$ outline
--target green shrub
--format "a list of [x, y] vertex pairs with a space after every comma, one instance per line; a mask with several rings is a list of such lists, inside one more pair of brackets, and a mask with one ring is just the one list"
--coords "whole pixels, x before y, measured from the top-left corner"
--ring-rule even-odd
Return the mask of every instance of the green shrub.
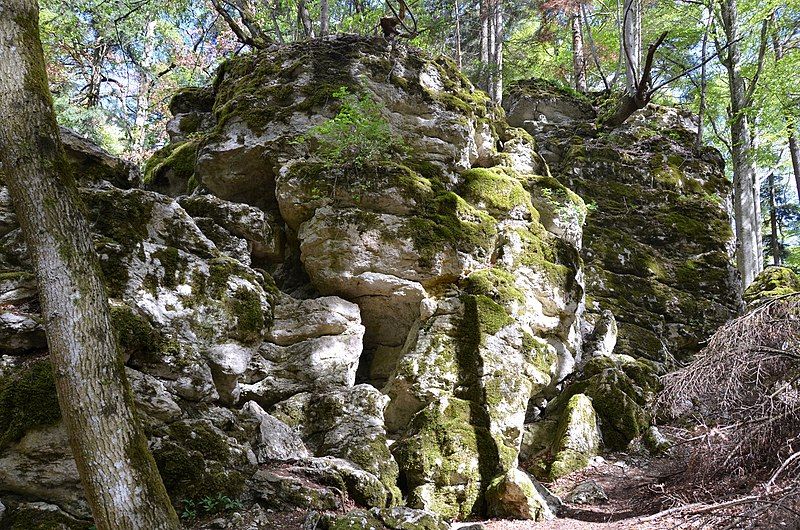
[[393, 137], [388, 122], [381, 113], [380, 107], [368, 94], [356, 95], [349, 93], [346, 87], [340, 87], [332, 95], [340, 101], [341, 106], [336, 116], [311, 129], [301, 140], [307, 143], [312, 139], [316, 141], [316, 154], [327, 168], [354, 168], [359, 169], [388, 160], [393, 153], [402, 150], [401, 142]]

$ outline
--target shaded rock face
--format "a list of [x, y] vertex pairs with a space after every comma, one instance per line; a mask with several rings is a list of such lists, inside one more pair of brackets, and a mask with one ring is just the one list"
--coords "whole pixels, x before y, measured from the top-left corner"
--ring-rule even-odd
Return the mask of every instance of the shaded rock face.
[[[553, 175], [593, 206], [584, 227], [583, 253], [586, 279], [586, 306], [590, 321], [606, 309], [612, 312], [619, 330], [615, 352], [664, 363], [672, 358], [683, 359], [698, 351], [700, 343], [739, 309], [738, 278], [731, 263], [732, 235], [727, 207], [731, 188], [724, 175], [721, 156], [713, 148], [693, 149], [695, 126], [691, 116], [672, 109], [651, 106], [633, 115], [626, 124], [610, 132], [594, 128], [595, 114], [586, 99], [543, 82], [527, 82], [512, 88], [504, 103], [510, 124], [526, 128], [536, 139]], [[584, 110], [567, 117], [555, 110], [562, 107]]]
[[[141, 187], [106, 176], [79, 181], [111, 301], [112, 316], [142, 421], [167, 489], [176, 505], [222, 495], [273, 510], [307, 509], [311, 527], [352, 528], [362, 524], [408, 530], [447, 527], [441, 520], [492, 514], [545, 520], [556, 512], [559, 502], [518, 466], [525, 433], [540, 432], [539, 440], [524, 447], [543, 446], [559, 458], [545, 465], [563, 470], [581, 466], [602, 444], [620, 447], [647, 427], [642, 409], [652, 388], [654, 366], [639, 357], [662, 360], [658, 348], [630, 356], [632, 324], [672, 344], [691, 344], [704, 330], [670, 311], [691, 298], [703, 316], [729, 309], [716, 298], [728, 287], [708, 271], [727, 270], [715, 243], [675, 237], [658, 246], [660, 255], [694, 251], [692, 283], [705, 286], [696, 297], [648, 274], [631, 277], [685, 298], [611, 296], [625, 271], [607, 264], [612, 256], [597, 249], [602, 237], [625, 243], [625, 229], [600, 237], [622, 219], [615, 202], [590, 213], [592, 239], [583, 237], [586, 204], [570, 187], [591, 190], [591, 179], [553, 178], [544, 160], [560, 148], [572, 153], [572, 140], [559, 140], [581, 117], [555, 97], [521, 118], [521, 126], [545, 113], [559, 113], [539, 149], [530, 134], [509, 124], [449, 61], [374, 39], [340, 37], [266, 50], [225, 63], [211, 87], [182, 90], [171, 103], [170, 144], [148, 161]], [[0, 342], [0, 496], [12, 515], [39, 508], [26, 501], [43, 501], [67, 518], [88, 518], [60, 422], [39, 316], [35, 284], [6, 191], [0, 186]], [[324, 164], [304, 135], [338, 111], [333, 93], [341, 87], [375, 101], [401, 147], [392, 158], [361, 167]], [[104, 174], [94, 166], [120, 167], [90, 148], [82, 159], [86, 175]], [[619, 170], [619, 160], [601, 166], [573, 155], [573, 165], [587, 175]], [[722, 190], [717, 166], [692, 158], [698, 172]], [[584, 319], [584, 258], [590, 265], [590, 320]], [[340, 510], [355, 504], [364, 509], [339, 519], [311, 513]], [[724, 217], [724, 209], [692, 200], [700, 215]], [[598, 322], [587, 342], [593, 358], [582, 359], [583, 336]], [[577, 369], [581, 371], [566, 391], [562, 382]], [[670, 263], [653, 266], [676, 274]]]

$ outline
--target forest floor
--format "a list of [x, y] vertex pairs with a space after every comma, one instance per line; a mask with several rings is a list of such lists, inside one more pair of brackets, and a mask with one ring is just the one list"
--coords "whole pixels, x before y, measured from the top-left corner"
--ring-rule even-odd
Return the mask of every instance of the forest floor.
[[[782, 504], [766, 501], [762, 502], [759, 509], [742, 509], [750, 506], [737, 501], [764, 493], [760, 486], [766, 477], [756, 474], [743, 473], [707, 481], [697, 479], [706, 472], [701, 467], [705, 464], [693, 457], [693, 446], [699, 443], [694, 433], [665, 427], [661, 431], [676, 444], [665, 456], [652, 457], [634, 441], [631, 452], [606, 454], [603, 458], [596, 457], [587, 469], [575, 472], [547, 485], [552, 492], [564, 500], [581, 483], [592, 481], [600, 486], [608, 498], [606, 502], [591, 504], [572, 504], [565, 502], [558, 519], [544, 522], [498, 520], [482, 521], [487, 530], [604, 530], [609, 529], [632, 530], [680, 530], [699, 529], [708, 530], [748, 528], [800, 530], [796, 516], [800, 514], [797, 498]], [[733, 506], [712, 511], [705, 509], [710, 506], [719, 507], [729, 503]], [[762, 508], [770, 504], [776, 505], [776, 509]]]

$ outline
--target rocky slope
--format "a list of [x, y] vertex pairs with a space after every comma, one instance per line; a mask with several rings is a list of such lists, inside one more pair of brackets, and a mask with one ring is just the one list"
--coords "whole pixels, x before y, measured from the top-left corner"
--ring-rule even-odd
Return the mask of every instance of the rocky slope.
[[[508, 120], [533, 132], [511, 126], [449, 61], [376, 40], [342, 37], [270, 49], [226, 62], [211, 87], [183, 90], [172, 100], [171, 143], [148, 162], [142, 186], [127, 168], [89, 146], [71, 150], [112, 302], [114, 322], [153, 451], [171, 497], [190, 522], [203, 523], [202, 501], [245, 507], [227, 519], [232, 528], [271, 528], [279, 518], [334, 528], [439, 529], [449, 520], [492, 515], [536, 519], [552, 517], [559, 504], [529, 472], [546, 479], [577, 468], [603, 447], [622, 447], [649, 425], [643, 405], [656, 383], [654, 375], [670, 356], [686, 355], [737, 306], [727, 253], [724, 201], [728, 191], [717, 161], [683, 148], [682, 138], [664, 139], [667, 130], [683, 130], [661, 109], [610, 135], [592, 130], [590, 109], [565, 124], [541, 127], [535, 102], [517, 98]], [[36, 302], [36, 287], [6, 192], [0, 193], [2, 364], [0, 375], [0, 498], [7, 508], [0, 527], [25, 528], [26, 521], [46, 517], [81, 528], [88, 517], [58, 412]], [[343, 86], [376, 102], [398, 146], [392, 158], [357, 170], [325, 164], [304, 136], [339, 110], [334, 93]], [[694, 229], [710, 221], [708, 235]]]

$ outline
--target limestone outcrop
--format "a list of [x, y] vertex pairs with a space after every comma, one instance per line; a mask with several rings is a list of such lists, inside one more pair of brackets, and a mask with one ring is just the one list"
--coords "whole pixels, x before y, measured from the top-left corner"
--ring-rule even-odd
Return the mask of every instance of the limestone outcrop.
[[[170, 143], [148, 160], [142, 180], [93, 146], [74, 160], [85, 171], [81, 189], [111, 301], [112, 317], [150, 445], [174, 504], [190, 515], [203, 499], [230, 499], [254, 510], [301, 511], [308, 524], [320, 528], [445, 529], [449, 520], [492, 515], [543, 520], [554, 516], [560, 504], [534, 477], [551, 478], [582, 466], [603, 447], [619, 448], [648, 428], [644, 405], [669, 354], [691, 351], [714, 325], [735, 309], [725, 237], [691, 236], [683, 224], [723, 223], [726, 188], [715, 159], [683, 151], [679, 139], [654, 139], [665, 126], [641, 121], [611, 136], [589, 131], [590, 104], [574, 105], [558, 92], [533, 108], [521, 97], [508, 109], [510, 122], [447, 60], [378, 39], [339, 37], [263, 50], [225, 62], [211, 86], [182, 90], [171, 102]], [[39, 317], [35, 282], [6, 191], [0, 186], [0, 498], [12, 518], [43, 510], [75, 527], [88, 527], [88, 515], [60, 420]], [[312, 136], [315, 127], [338, 115], [341, 89], [373, 102], [390, 130], [392, 155], [357, 165], [327, 161]], [[633, 141], [653, 158], [630, 165], [614, 146]], [[638, 193], [641, 208], [630, 213], [624, 199]], [[631, 232], [631, 215], [647, 229]]]

